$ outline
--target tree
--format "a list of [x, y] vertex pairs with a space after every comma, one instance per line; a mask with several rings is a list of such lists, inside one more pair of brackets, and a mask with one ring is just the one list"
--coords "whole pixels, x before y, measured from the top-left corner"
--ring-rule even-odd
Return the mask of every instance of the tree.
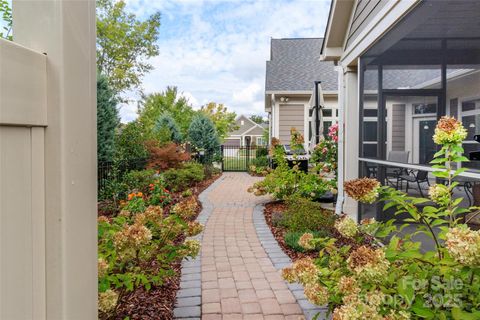
[[119, 132], [116, 137], [116, 147], [115, 152], [117, 160], [123, 160], [145, 158], [149, 155], [145, 145], [146, 139], [143, 134], [141, 126], [136, 120], [127, 124], [123, 125], [119, 128]]
[[227, 108], [222, 104], [218, 104], [214, 102], [211, 102], [206, 105], [201, 107], [201, 112], [211, 119], [214, 124], [217, 131], [219, 138], [223, 139], [227, 136], [229, 132], [236, 130], [238, 127], [235, 120], [236, 116], [235, 112], [228, 112]]
[[160, 21], [160, 13], [156, 12], [143, 21], [138, 20], [135, 14], [125, 12], [125, 1], [101, 0], [97, 0], [97, 66], [99, 71], [103, 74], [107, 76], [113, 89], [118, 93], [137, 88], [140, 86], [142, 77], [148, 72], [153, 69], [152, 65], [147, 62], [149, 58], [158, 55], [159, 51], [157, 42], [159, 33]]
[[266, 123], [266, 122], [262, 116], [260, 115], [252, 115], [248, 118], [258, 124], [261, 124]]
[[155, 132], [159, 139], [161, 143], [172, 142], [172, 141], [178, 144], [182, 142], [182, 135], [175, 121], [170, 114], [164, 112], [159, 118], [156, 123], [155, 128]]
[[153, 139], [154, 126], [161, 115], [167, 113], [172, 117], [179, 128], [182, 135], [186, 136], [190, 123], [195, 113], [185, 97], [178, 96], [178, 92], [176, 87], [169, 87], [163, 92], [150, 94], [144, 97], [142, 103], [142, 107], [140, 108], [138, 120], [147, 136], [150, 135], [150, 138]]
[[9, 2], [6, 0], [0, 0], [0, 14], [2, 18], [3, 22], [4, 23], [0, 23], [0, 25], [3, 25], [3, 32], [0, 32], [0, 38], [3, 38], [8, 40], [12, 40], [12, 11]]
[[115, 96], [115, 92], [110, 87], [106, 77], [99, 74], [97, 77], [97, 150], [98, 160], [103, 161], [112, 160], [114, 155], [115, 141], [115, 133], [120, 121], [117, 108], [117, 104], [118, 102]]
[[198, 113], [193, 119], [189, 128], [188, 133], [189, 140], [194, 147], [199, 151], [205, 151], [205, 159], [204, 157], [206, 163], [211, 163], [215, 155], [219, 152], [220, 144], [219, 138], [214, 124], [211, 119], [202, 113]]

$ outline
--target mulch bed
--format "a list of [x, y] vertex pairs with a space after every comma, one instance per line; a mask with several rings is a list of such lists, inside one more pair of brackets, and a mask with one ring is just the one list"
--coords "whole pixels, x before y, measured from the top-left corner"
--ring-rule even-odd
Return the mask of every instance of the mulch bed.
[[[313, 258], [318, 258], [318, 251], [314, 251], [302, 253], [294, 250], [287, 245], [284, 239], [285, 235], [288, 231], [286, 228], [272, 225], [272, 215], [276, 213], [284, 213], [287, 209], [287, 204], [283, 201], [274, 201], [268, 203], [265, 205], [264, 214], [267, 224], [282, 250], [287, 254], [292, 261], [308, 257]], [[374, 246], [374, 239], [370, 237], [366, 236], [362, 243], [358, 243], [349, 238], [345, 238], [334, 229], [332, 231], [331, 237], [338, 240], [334, 243], [338, 247], [349, 246], [353, 249], [355, 249], [362, 245], [367, 245]]]
[[[177, 260], [171, 267], [175, 271], [175, 275], [169, 278], [163, 286], [157, 287], [154, 286], [148, 291], [142, 287], [136, 289], [121, 298], [117, 308], [117, 316], [113, 319], [118, 320], [123, 320], [128, 317], [131, 320], [172, 320], [177, 291], [179, 291], [181, 275], [181, 261]], [[193, 195], [197, 200], [199, 206], [196, 214], [192, 221], [197, 218], [202, 209], [201, 204], [198, 200], [198, 196], [222, 175], [218, 174], [191, 187]], [[182, 198], [181, 193], [176, 193], [172, 195], [174, 204]], [[179, 237], [175, 242], [180, 243], [184, 242], [184, 237]], [[169, 212], [169, 208], [164, 208], [165, 212]]]

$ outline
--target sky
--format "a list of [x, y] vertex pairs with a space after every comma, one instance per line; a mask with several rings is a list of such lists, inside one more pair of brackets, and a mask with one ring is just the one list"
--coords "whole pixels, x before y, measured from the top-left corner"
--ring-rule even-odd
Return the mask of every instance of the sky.
[[[155, 68], [143, 79], [143, 88], [146, 93], [163, 91], [167, 86], [177, 86], [179, 91], [188, 99], [195, 109], [211, 101], [222, 103], [238, 114], [264, 114], [265, 65], [270, 56], [270, 38], [315, 37], [323, 37], [329, 11], [330, 0], [305, 1], [269, 0], [250, 1], [190, 0], [127, 0], [127, 9], [136, 13], [138, 18], [143, 19], [157, 10], [161, 12], [161, 24], [158, 44], [161, 53], [149, 61]], [[120, 112], [123, 123], [136, 119], [136, 104], [121, 106]]]

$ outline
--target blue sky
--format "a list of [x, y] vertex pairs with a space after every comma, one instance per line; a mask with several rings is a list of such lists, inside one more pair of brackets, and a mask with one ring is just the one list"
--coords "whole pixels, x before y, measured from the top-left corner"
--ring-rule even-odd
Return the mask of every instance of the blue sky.
[[[330, 0], [304, 1], [268, 0], [252, 1], [214, 1], [196, 0], [184, 1], [158, 0], [154, 1], [140, 0], [126, 0], [128, 9], [133, 11], [140, 17], [145, 17], [158, 9], [162, 15], [159, 41], [160, 55], [150, 60], [155, 69], [143, 79], [143, 87], [146, 93], [161, 91], [170, 85], [177, 86], [196, 108], [210, 101], [223, 103], [239, 114], [259, 114], [263, 112], [264, 101], [265, 61], [269, 59], [270, 38], [305, 37], [323, 37], [328, 16]], [[122, 121], [132, 121], [136, 116], [136, 106], [133, 104], [121, 107]]]

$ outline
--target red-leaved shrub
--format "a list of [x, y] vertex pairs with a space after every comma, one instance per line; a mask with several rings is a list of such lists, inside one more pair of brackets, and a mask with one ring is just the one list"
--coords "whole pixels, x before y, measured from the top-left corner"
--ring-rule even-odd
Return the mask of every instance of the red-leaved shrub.
[[187, 161], [191, 158], [189, 153], [188, 153], [180, 146], [172, 142], [161, 146], [160, 147], [156, 141], [150, 141], [145, 144], [149, 153], [149, 157], [147, 165], [147, 169], [154, 169], [162, 171], [172, 168], [177, 168], [181, 166], [181, 164]]

